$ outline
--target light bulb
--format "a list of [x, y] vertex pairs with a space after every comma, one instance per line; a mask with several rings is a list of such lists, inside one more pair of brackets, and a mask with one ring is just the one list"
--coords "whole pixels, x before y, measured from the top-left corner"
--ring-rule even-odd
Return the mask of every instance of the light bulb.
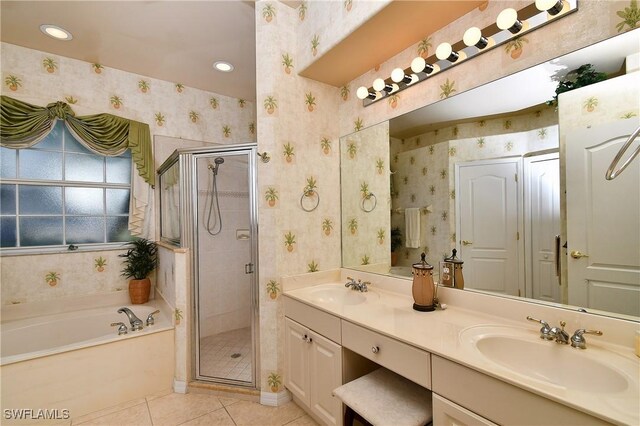
[[453, 51], [452, 46], [448, 43], [441, 43], [436, 50], [436, 57], [440, 60], [447, 60], [451, 62], [455, 62], [458, 59], [459, 55], [458, 53]]
[[411, 64], [411, 68], [412, 72], [417, 73], [415, 74], [424, 72], [427, 74], [431, 74], [429, 73], [433, 72], [434, 68], [431, 64], [427, 64], [424, 58], [420, 57], [415, 57], [417, 58], [414, 58]]
[[384, 90], [386, 86], [386, 85], [383, 79], [379, 78], [373, 81], [373, 89], [378, 92], [380, 92]]
[[518, 20], [517, 11], [512, 8], [507, 8], [502, 11], [498, 16], [496, 22], [499, 29], [503, 30], [507, 30], [514, 34], [518, 33], [522, 28], [523, 25], [521, 21]]
[[54, 25], [48, 24], [44, 24], [40, 26], [40, 30], [47, 35], [58, 40], [68, 41], [74, 38], [72, 34], [66, 30], [60, 27]]
[[370, 94], [368, 88], [364, 87], [366, 86], [362, 86], [357, 89], [356, 94], [357, 97], [362, 100], [366, 99]]
[[482, 49], [488, 45], [488, 39], [482, 36], [481, 30], [477, 27], [471, 27], [464, 33], [463, 40], [466, 46], [474, 46], [478, 48], [478, 49]]
[[536, 0], [535, 3], [536, 8], [541, 11], [547, 11], [550, 15], [554, 16], [561, 12], [563, 8], [563, 4], [562, 0]]
[[392, 81], [396, 83], [402, 83], [400, 82], [407, 84], [411, 83], [413, 81], [412, 77], [405, 74], [404, 70], [400, 68], [397, 68], [392, 71], [391, 76]]

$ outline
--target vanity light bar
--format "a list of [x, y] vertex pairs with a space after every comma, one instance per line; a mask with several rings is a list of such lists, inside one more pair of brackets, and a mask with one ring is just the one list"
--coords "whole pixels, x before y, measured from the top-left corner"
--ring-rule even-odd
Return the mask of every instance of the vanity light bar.
[[465, 31], [463, 39], [453, 44], [445, 42], [439, 44], [434, 54], [425, 59], [417, 56], [406, 69], [396, 68], [392, 71], [390, 79], [377, 78], [370, 88], [363, 86], [358, 88], [356, 94], [358, 98], [362, 100], [365, 107], [427, 79], [429, 77], [459, 64], [469, 59], [510, 41], [515, 38], [539, 28], [578, 10], [578, 0], [534, 0], [536, 1], [518, 10], [511, 8], [504, 9], [496, 18], [496, 22], [484, 28], [472, 27]]

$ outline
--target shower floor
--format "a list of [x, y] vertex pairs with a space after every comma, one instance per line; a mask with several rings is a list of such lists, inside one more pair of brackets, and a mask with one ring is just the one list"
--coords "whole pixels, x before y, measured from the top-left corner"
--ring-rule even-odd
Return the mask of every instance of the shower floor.
[[247, 327], [205, 337], [200, 339], [200, 368], [199, 375], [203, 376], [250, 382], [252, 381], [252, 355], [251, 328]]

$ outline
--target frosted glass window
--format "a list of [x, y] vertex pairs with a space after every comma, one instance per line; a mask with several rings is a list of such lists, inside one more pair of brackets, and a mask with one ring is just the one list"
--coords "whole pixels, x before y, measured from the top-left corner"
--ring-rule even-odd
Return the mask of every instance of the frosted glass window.
[[79, 215], [93, 215], [104, 214], [103, 188], [97, 188], [67, 187], [69, 188], [65, 188], [65, 209], [66, 214]]
[[71, 244], [106, 244], [117, 245], [131, 240], [132, 236], [128, 230], [128, 220], [132, 167], [131, 153], [128, 149], [118, 157], [109, 157], [94, 153], [76, 140], [61, 120], [56, 120], [52, 131], [42, 140], [30, 148], [14, 150], [0, 147], [0, 218], [1, 246], [3, 250], [49, 246], [64, 248]]
[[65, 152], [69, 152], [89, 154], [95, 155], [95, 153], [91, 151], [74, 138], [65, 126], [64, 130], [65, 142], [64, 148]]
[[131, 174], [132, 162], [130, 158], [124, 157], [106, 157], [106, 181], [109, 183], [129, 183], [131, 180]]
[[38, 149], [44, 149], [58, 151], [62, 151], [63, 147], [62, 136], [65, 127], [63, 121], [58, 119], [55, 123], [53, 130], [42, 140], [36, 144], [33, 148]]
[[72, 181], [95, 182], [104, 182], [104, 157], [95, 155], [75, 154], [66, 153], [65, 156], [65, 180]]
[[43, 186], [19, 185], [19, 213], [22, 215], [34, 215], [57, 214], [62, 214], [62, 187]]
[[106, 217], [107, 235], [107, 242], [125, 242], [130, 241], [132, 237], [128, 229], [128, 216], [121, 216], [117, 217]]
[[19, 151], [19, 177], [25, 179], [56, 180], [62, 180], [62, 152], [41, 151], [30, 149], [24, 149]]
[[20, 217], [20, 245], [23, 246], [63, 245], [63, 220], [60, 215], [59, 217]]
[[106, 189], [106, 213], [110, 215], [129, 214], [129, 190], [117, 189]]
[[5, 148], [0, 148], [0, 177], [5, 179], [10, 178], [15, 178], [17, 170], [17, 162], [16, 158], [17, 150]]
[[65, 230], [66, 234], [66, 244], [75, 244], [98, 243], [104, 242], [104, 233], [105, 221], [104, 217], [66, 217], [66, 226]]
[[16, 211], [16, 185], [2, 184], [0, 187], [0, 214], [5, 215], [15, 215]]
[[17, 237], [16, 230], [16, 217], [0, 217], [0, 247], [12, 247], [16, 246]]

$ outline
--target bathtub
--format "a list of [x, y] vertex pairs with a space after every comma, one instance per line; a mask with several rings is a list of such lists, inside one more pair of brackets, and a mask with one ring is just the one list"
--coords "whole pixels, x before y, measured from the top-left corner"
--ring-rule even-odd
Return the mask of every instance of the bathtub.
[[130, 330], [130, 325], [126, 315], [116, 313], [122, 304], [7, 321], [0, 325], [1, 344], [0, 374], [2, 378], [2, 425], [11, 423], [5, 416], [5, 410], [25, 408], [56, 410], [66, 410], [72, 418], [128, 401], [171, 389], [174, 375], [174, 330], [170, 308], [160, 299], [144, 305], [127, 305], [144, 323], [148, 314], [159, 308], [161, 312], [155, 315], [155, 324], [138, 331], [118, 336], [116, 327], [109, 326], [113, 322], [124, 322]]

